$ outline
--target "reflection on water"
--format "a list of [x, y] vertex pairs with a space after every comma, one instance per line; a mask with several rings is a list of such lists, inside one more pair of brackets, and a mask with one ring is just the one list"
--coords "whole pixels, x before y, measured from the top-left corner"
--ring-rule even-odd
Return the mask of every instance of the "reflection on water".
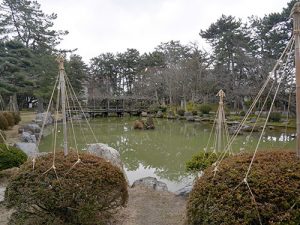
[[[126, 169], [129, 180], [131, 183], [135, 180], [147, 176], [153, 176], [166, 183], [172, 192], [184, 186], [188, 181], [192, 179], [185, 171], [185, 162], [190, 159], [193, 154], [200, 150], [203, 150], [207, 143], [209, 137], [211, 125], [173, 120], [156, 119], [155, 122], [156, 129], [144, 131], [138, 130], [133, 130], [132, 125], [135, 118], [101, 118], [91, 120], [91, 125], [96, 135], [99, 142], [105, 143], [119, 151]], [[271, 148], [292, 148], [295, 144], [292, 132], [286, 134], [282, 131], [273, 131], [267, 131], [262, 140], [260, 148], [266, 149]], [[95, 142], [86, 125], [83, 122], [82, 125], [75, 124], [77, 141], [80, 149], [85, 148], [86, 144]], [[234, 149], [252, 151], [255, 147], [259, 136], [258, 132], [247, 140], [246, 135], [238, 137], [232, 148]], [[43, 140], [40, 146], [41, 151], [48, 151], [52, 149], [53, 136], [49, 135]], [[62, 146], [62, 134], [59, 132], [58, 141], [59, 145]], [[69, 146], [75, 145], [70, 135]]]

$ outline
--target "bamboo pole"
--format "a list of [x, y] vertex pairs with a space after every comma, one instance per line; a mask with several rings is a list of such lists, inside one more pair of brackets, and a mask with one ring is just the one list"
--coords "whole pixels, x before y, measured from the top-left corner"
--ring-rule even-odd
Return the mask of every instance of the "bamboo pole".
[[64, 61], [63, 57], [60, 56], [58, 59], [59, 65], [59, 85], [61, 93], [61, 102], [62, 108], [63, 126], [64, 144], [64, 155], [67, 156], [68, 154], [68, 149], [67, 134], [67, 130], [66, 111], [66, 91], [65, 78]]
[[222, 124], [224, 123], [223, 119], [224, 101], [225, 94], [223, 90], [222, 89], [218, 92], [217, 97], [218, 95], [220, 99], [219, 102], [218, 119], [217, 123], [218, 135], [217, 147], [217, 151], [220, 152], [225, 149], [222, 149]]
[[293, 31], [295, 39], [295, 53], [296, 81], [296, 107], [297, 127], [297, 142], [296, 151], [297, 157], [300, 157], [300, 2], [296, 2], [291, 12], [291, 16], [293, 17]]

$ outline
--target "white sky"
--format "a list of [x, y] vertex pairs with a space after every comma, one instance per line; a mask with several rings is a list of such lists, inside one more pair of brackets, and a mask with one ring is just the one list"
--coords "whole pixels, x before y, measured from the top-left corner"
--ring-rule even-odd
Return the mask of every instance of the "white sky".
[[137, 48], [141, 53], [153, 51], [158, 44], [172, 40], [179, 40], [184, 44], [196, 41], [204, 48], [205, 44], [198, 34], [200, 30], [208, 28], [210, 24], [216, 21], [222, 14], [236, 16], [234, 17], [245, 19], [249, 16], [254, 15], [261, 17], [272, 12], [281, 12], [282, 8], [287, 6], [288, 0], [37, 0], [41, 4], [43, 12], [50, 13], [54, 12], [58, 14], [58, 18], [55, 22], [55, 28], [67, 30], [70, 32], [61, 43], [60, 47], [70, 49], [78, 48], [77, 54], [81, 55], [86, 62], [102, 53], [109, 52], [122, 52], [129, 48]]

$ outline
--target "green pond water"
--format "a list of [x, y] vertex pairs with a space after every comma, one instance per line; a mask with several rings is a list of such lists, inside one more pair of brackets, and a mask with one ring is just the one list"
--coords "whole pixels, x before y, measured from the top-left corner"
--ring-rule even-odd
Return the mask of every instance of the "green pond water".
[[[99, 142], [107, 144], [119, 151], [130, 183], [142, 177], [151, 176], [156, 178], [166, 183], [170, 191], [175, 191], [181, 188], [191, 181], [193, 176], [185, 172], [185, 161], [191, 159], [192, 155], [205, 148], [208, 141], [212, 125], [200, 123], [177, 120], [153, 119], [156, 127], [155, 130], [133, 130], [133, 123], [136, 118], [112, 118], [103, 118], [91, 119], [90, 123], [95, 135]], [[281, 148], [292, 148], [295, 146], [294, 131], [285, 132], [285, 128], [273, 130], [267, 130], [263, 136], [260, 149]], [[80, 149], [85, 149], [87, 143], [95, 143], [92, 133], [85, 122], [74, 123], [75, 132], [77, 143]], [[238, 137], [236, 142], [232, 145], [235, 151], [253, 151], [255, 147], [260, 134], [255, 132], [247, 142], [247, 132], [243, 135]], [[53, 151], [53, 135], [51, 134], [43, 139], [39, 147], [40, 151]], [[62, 131], [62, 126], [58, 125], [57, 146], [63, 146]], [[71, 129], [69, 129], [69, 146], [75, 146]]]

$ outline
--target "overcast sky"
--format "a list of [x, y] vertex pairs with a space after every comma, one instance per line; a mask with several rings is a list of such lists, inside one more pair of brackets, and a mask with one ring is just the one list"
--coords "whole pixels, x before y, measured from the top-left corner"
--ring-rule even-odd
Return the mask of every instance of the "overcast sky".
[[67, 30], [70, 32], [64, 39], [61, 44], [62, 48], [72, 49], [78, 48], [77, 54], [81, 55], [86, 62], [93, 57], [106, 52], [122, 52], [129, 48], [137, 48], [141, 53], [152, 51], [158, 44], [172, 40], [179, 40], [183, 43], [186, 44], [192, 41], [197, 41], [201, 47], [206, 48], [205, 44], [198, 34], [200, 30], [208, 28], [210, 24], [214, 22], [223, 14], [245, 19], [249, 16], [254, 15], [261, 17], [271, 12], [281, 12], [282, 8], [286, 7], [289, 0], [38, 0], [41, 4], [43, 11], [47, 13], [58, 13], [58, 18], [55, 22], [55, 28]]

